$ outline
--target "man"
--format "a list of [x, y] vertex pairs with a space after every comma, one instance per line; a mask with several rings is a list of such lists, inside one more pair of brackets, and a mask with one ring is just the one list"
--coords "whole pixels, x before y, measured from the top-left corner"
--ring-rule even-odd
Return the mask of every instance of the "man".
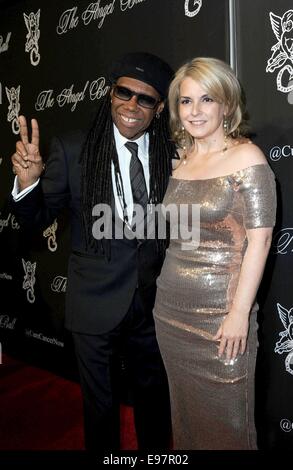
[[[171, 170], [171, 161], [175, 150], [168, 133], [167, 114], [164, 102], [172, 75], [170, 67], [158, 57], [147, 53], [130, 53], [113, 64], [110, 75], [112, 88], [101, 104], [96, 119], [87, 137], [80, 132], [71, 133], [64, 139], [55, 139], [44, 172], [44, 164], [39, 152], [39, 134], [37, 121], [32, 119], [32, 136], [29, 142], [26, 120], [22, 115], [19, 119], [21, 140], [16, 145], [16, 152], [12, 155], [13, 171], [17, 176], [13, 192], [15, 212], [20, 222], [30, 230], [37, 225], [43, 227], [50, 225], [62, 207], [69, 206], [71, 217], [72, 249], [69, 261], [66, 300], [66, 327], [72, 331], [80, 375], [84, 406], [85, 448], [95, 453], [119, 448], [119, 391], [115, 385], [115, 360], [122, 346], [131, 380], [135, 422], [139, 449], [167, 449], [170, 443], [170, 416], [167, 380], [157, 345], [152, 314], [156, 288], [156, 279], [160, 272], [166, 245], [166, 240], [140, 239], [125, 236], [121, 239], [93, 236], [93, 208], [98, 204], [106, 204], [113, 208], [123, 222], [126, 234], [135, 231], [132, 224], [134, 203], [143, 206], [144, 211], [147, 202], [156, 204], [162, 201]], [[113, 227], [117, 224], [113, 216]]]

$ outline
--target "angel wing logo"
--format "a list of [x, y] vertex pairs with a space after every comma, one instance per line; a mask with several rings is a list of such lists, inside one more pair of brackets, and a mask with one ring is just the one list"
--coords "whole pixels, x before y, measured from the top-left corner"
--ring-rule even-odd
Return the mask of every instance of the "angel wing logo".
[[282, 306], [281, 304], [277, 303], [277, 308], [280, 319], [285, 329], [285, 330], [279, 333], [280, 338], [275, 347], [274, 352], [279, 354], [288, 353], [288, 354], [285, 360], [285, 367], [287, 372], [293, 375], [293, 307], [289, 310]]
[[[293, 10], [289, 10], [284, 13], [282, 17], [278, 16], [271, 12], [270, 13], [270, 18], [271, 26], [278, 42], [271, 48], [272, 54], [267, 63], [266, 72], [273, 73], [275, 70], [280, 69], [277, 75], [277, 88], [280, 92], [289, 93], [293, 91], [293, 66]], [[284, 73], [287, 73], [287, 78], [285, 79]]]
[[18, 134], [20, 127], [19, 129], [18, 117], [20, 109], [20, 84], [17, 88], [13, 87], [9, 89], [9, 88], [5, 87], [6, 93], [9, 103], [8, 109], [7, 120], [8, 122], [12, 122], [12, 130], [14, 134]]
[[34, 286], [36, 281], [35, 275], [36, 267], [36, 262], [32, 263], [30, 261], [26, 261], [22, 258], [23, 269], [24, 269], [25, 274], [22, 286], [23, 289], [27, 291], [27, 298], [28, 302], [33, 303], [35, 302]]
[[26, 52], [30, 52], [30, 58], [31, 64], [35, 66], [39, 64], [40, 58], [39, 47], [38, 43], [40, 36], [39, 21], [40, 23], [40, 9], [35, 13], [32, 12], [27, 15], [23, 12], [24, 19], [28, 32], [26, 36], [26, 40], [25, 49]]

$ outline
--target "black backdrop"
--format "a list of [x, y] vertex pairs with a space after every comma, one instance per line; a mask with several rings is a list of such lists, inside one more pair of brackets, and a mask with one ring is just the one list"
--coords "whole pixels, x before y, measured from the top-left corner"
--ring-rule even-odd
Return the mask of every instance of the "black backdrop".
[[261, 445], [267, 448], [277, 448], [292, 449], [293, 437], [293, 316], [292, 254], [293, 250], [292, 176], [293, 164], [293, 46], [293, 5], [291, 0], [247, 0], [237, 2], [237, 45], [238, 71], [245, 90], [255, 142], [263, 149], [276, 176], [278, 192], [278, 214], [272, 249], [259, 296], [262, 304], [260, 319], [261, 326], [259, 364], [257, 376], [258, 382], [258, 397], [257, 406]]
[[[260, 351], [257, 377], [258, 390], [257, 412], [261, 447], [290, 447], [293, 443], [293, 407], [292, 403], [293, 381], [293, 338], [291, 310], [292, 302], [290, 268], [292, 253], [291, 191], [290, 186], [293, 153], [292, 132], [292, 115], [293, 93], [277, 90], [277, 75], [281, 73], [282, 83], [288, 86], [293, 56], [290, 52], [291, 18], [289, 10], [293, 3], [289, 0], [229, 0], [101, 0], [91, 3], [87, 0], [73, 1], [10, 0], [0, 2], [0, 290], [0, 330], [2, 350], [13, 352], [56, 370], [65, 375], [74, 373], [74, 362], [70, 340], [63, 328], [67, 260], [69, 252], [69, 235], [67, 215], [62, 213], [53, 225], [32, 240], [27, 240], [23, 235], [7, 204], [13, 181], [10, 160], [17, 138], [17, 127], [14, 115], [24, 114], [38, 119], [41, 133], [41, 151], [45, 158], [51, 136], [76, 128], [88, 128], [94, 116], [98, 101], [107, 88], [106, 72], [112, 60], [127, 51], [144, 50], [160, 55], [176, 69], [189, 58], [200, 55], [213, 56], [229, 61], [230, 53], [229, 6], [236, 6], [235, 20], [232, 25], [236, 42], [236, 63], [239, 77], [244, 85], [255, 141], [262, 147], [277, 177], [279, 193], [278, 223], [275, 232], [274, 243], [260, 292]], [[29, 30], [35, 34], [30, 48], [28, 42]], [[273, 53], [273, 60], [268, 62]]]
[[[88, 128], [95, 114], [98, 102], [108, 86], [106, 75], [111, 61], [127, 51], [145, 50], [160, 55], [175, 68], [188, 59], [196, 55], [213, 55], [227, 59], [229, 42], [226, 28], [228, 12], [228, 2], [224, 0], [207, 2], [187, 0], [101, 0], [91, 3], [86, 0], [75, 2], [68, 0], [47, 2], [38, 0], [19, 1], [2, 2], [0, 21], [0, 92], [0, 117], [1, 127], [0, 154], [2, 161], [0, 168], [0, 257], [0, 284], [1, 292], [0, 331], [5, 349], [18, 349], [22, 355], [30, 354], [42, 364], [61, 369], [62, 373], [68, 373], [68, 354], [70, 342], [63, 327], [67, 261], [69, 250], [69, 233], [66, 214], [62, 215], [48, 230], [31, 240], [25, 239], [7, 205], [7, 199], [13, 183], [10, 159], [17, 137], [16, 119], [8, 118], [9, 104], [14, 91], [17, 96], [17, 115], [21, 114], [38, 119], [41, 133], [41, 152], [45, 159], [50, 138], [69, 129]], [[36, 38], [31, 50], [26, 52], [27, 36], [29, 29], [35, 32]], [[32, 270], [28, 284], [24, 285], [26, 270]], [[29, 17], [33, 15], [34, 25], [29, 24]], [[201, 41], [208, 31], [208, 42]]]

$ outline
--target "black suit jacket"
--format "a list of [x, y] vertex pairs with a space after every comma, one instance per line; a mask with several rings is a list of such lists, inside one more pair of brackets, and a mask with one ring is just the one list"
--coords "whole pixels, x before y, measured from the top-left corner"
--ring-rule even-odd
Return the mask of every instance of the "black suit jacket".
[[86, 248], [81, 221], [80, 189], [81, 185], [81, 167], [79, 159], [85, 137], [81, 132], [67, 135], [66, 139], [54, 139], [46, 166], [46, 170], [39, 185], [21, 200], [13, 204], [13, 210], [19, 222], [29, 230], [36, 226], [47, 227], [52, 223], [61, 209], [69, 206], [71, 225], [71, 252], [69, 261], [66, 300], [65, 326], [72, 331], [87, 334], [95, 334], [107, 332], [117, 326], [126, 313], [131, 303], [135, 289], [139, 289], [146, 314], [151, 315], [154, 303], [156, 290], [156, 279], [160, 272], [163, 260], [163, 256], [158, 254], [155, 240], [146, 240], [139, 244], [134, 239], [111, 240], [111, 258], [109, 262], [102, 254], [98, 254]]

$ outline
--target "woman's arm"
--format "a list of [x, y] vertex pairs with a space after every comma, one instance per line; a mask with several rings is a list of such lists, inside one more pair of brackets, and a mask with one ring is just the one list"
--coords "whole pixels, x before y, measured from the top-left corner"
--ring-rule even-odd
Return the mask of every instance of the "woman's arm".
[[213, 339], [220, 341], [219, 350], [218, 354], [220, 358], [226, 351], [226, 359], [235, 359], [238, 353], [243, 354], [246, 348], [247, 337], [249, 326], [249, 317], [262, 277], [271, 243], [273, 228], [257, 228], [247, 230], [247, 235], [248, 245], [243, 259], [237, 288], [231, 309], [222, 323]]

